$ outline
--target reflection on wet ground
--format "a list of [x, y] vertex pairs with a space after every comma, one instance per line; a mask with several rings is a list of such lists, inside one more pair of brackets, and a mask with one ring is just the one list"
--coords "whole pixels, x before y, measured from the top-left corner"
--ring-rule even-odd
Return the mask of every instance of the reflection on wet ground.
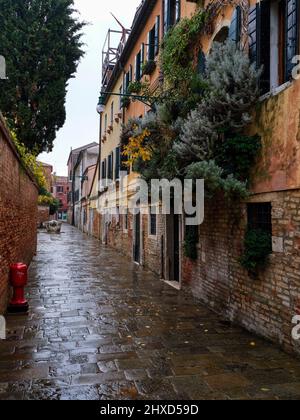
[[30, 303], [30, 312], [28, 316], [8, 317], [9, 338], [0, 344], [0, 399], [65, 399], [69, 400], [158, 399], [300, 399], [300, 362], [282, 352], [268, 343], [242, 330], [227, 323], [184, 293], [176, 291], [158, 280], [155, 275], [141, 269], [113, 251], [103, 247], [95, 240], [66, 225], [61, 236], [51, 236], [44, 233], [39, 234], [39, 252], [31, 268], [28, 292]]

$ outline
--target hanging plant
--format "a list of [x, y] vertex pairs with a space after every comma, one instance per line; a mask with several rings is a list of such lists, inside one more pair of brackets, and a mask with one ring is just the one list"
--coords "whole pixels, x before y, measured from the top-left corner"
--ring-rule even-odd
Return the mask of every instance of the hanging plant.
[[143, 83], [140, 81], [134, 81], [129, 84], [127, 91], [128, 94], [139, 94], [141, 91], [143, 87]]
[[127, 96], [125, 96], [121, 98], [121, 107], [126, 109], [129, 108], [131, 101], [129, 97]]

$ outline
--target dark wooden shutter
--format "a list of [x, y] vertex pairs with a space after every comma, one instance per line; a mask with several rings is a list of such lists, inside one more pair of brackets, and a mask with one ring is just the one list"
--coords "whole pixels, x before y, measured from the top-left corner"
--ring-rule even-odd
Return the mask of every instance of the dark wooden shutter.
[[108, 160], [108, 179], [111, 180], [112, 164], [112, 157], [113, 156], [109, 155]]
[[176, 6], [175, 19], [175, 23], [178, 23], [180, 21], [181, 15], [181, 2], [180, 0], [176, 0], [176, 4], [175, 8]]
[[145, 45], [146, 44], [142, 43], [141, 50], [141, 65], [143, 65], [145, 61]]
[[115, 179], [118, 180], [120, 176], [120, 147], [117, 147], [115, 153], [116, 156], [115, 161]]
[[165, 0], [163, 1], [164, 11], [164, 15], [163, 13], [164, 19], [164, 35], [168, 32], [169, 26], [169, 10], [170, 0]]
[[293, 69], [295, 65], [293, 62], [293, 58], [298, 54], [299, 48], [299, 4], [299, 0], [286, 0], [286, 5], [285, 28], [285, 80], [287, 81], [291, 78]]
[[241, 30], [241, 18], [242, 20], [241, 8], [238, 6], [235, 10], [232, 19], [231, 24], [229, 30], [229, 39], [233, 41], [238, 44], [240, 42]]
[[151, 51], [150, 45], [151, 41], [151, 32], [149, 32], [147, 36], [147, 54], [146, 52], [147, 57], [147, 61], [150, 61]]
[[255, 64], [257, 69], [263, 68], [263, 72], [261, 76], [260, 84], [262, 93], [267, 93], [270, 89], [270, 0], [263, 0], [263, 1], [250, 9], [248, 26], [249, 42], [249, 54], [251, 62]]
[[263, 67], [263, 72], [261, 78], [260, 84], [262, 93], [266, 93], [270, 91], [271, 86], [270, 85], [270, 47], [271, 49], [270, 40], [270, 0], [263, 0], [260, 4], [260, 10], [258, 22], [259, 25], [258, 30], [258, 36], [259, 58], [259, 67]]
[[155, 29], [155, 56], [158, 55], [159, 51], [160, 41], [160, 16], [157, 16], [156, 20]]
[[259, 6], [257, 5], [252, 7], [251, 8], [249, 14], [248, 28], [249, 42], [249, 54], [251, 62], [252, 63], [256, 64], [257, 69], [259, 67], [258, 62], [258, 58], [257, 37], [257, 19], [259, 12]]

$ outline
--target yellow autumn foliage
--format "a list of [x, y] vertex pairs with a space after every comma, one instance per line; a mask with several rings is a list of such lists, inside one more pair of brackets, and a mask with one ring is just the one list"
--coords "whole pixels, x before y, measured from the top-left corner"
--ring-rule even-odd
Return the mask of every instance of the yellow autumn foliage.
[[[141, 159], [145, 162], [151, 160], [152, 154], [151, 148], [145, 144], [145, 140], [152, 134], [148, 129], [144, 129], [141, 134], [134, 136], [130, 137], [128, 144], [125, 146], [122, 154], [127, 158], [126, 165], [131, 166], [137, 159]], [[137, 130], [137, 125], [136, 127], [132, 127]]]

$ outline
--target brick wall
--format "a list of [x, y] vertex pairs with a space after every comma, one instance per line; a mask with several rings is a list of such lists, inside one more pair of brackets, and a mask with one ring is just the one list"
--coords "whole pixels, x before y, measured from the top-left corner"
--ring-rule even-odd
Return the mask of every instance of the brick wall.
[[13, 145], [10, 139], [1, 117], [0, 118], [0, 314], [5, 311], [9, 293], [9, 267], [11, 263], [22, 262], [29, 264], [36, 250], [37, 224], [37, 206], [38, 190], [33, 180], [21, 165]]
[[46, 206], [38, 206], [38, 217], [37, 226], [40, 227], [44, 224], [42, 223], [48, 222], [50, 219], [50, 208]]
[[[158, 216], [157, 229], [157, 236], [153, 237], [149, 236], [148, 222], [148, 215], [143, 215], [141, 225], [141, 261], [142, 265], [151, 271], [159, 275], [162, 275], [162, 255], [161, 250], [162, 238], [164, 234], [164, 219], [162, 216]], [[117, 223], [116, 218], [113, 216], [109, 225], [107, 239], [107, 244], [131, 260], [133, 260], [134, 228], [134, 216], [129, 213], [128, 220], [128, 229], [125, 231], [125, 219], [123, 215], [120, 216]], [[103, 230], [103, 225], [101, 222], [101, 230]], [[99, 216], [102, 221], [104, 216]]]
[[296, 315], [300, 305], [300, 190], [259, 195], [254, 197], [253, 202], [272, 202], [272, 214], [273, 236], [277, 244], [275, 251], [271, 256], [267, 269], [261, 272], [257, 279], [250, 278], [247, 272], [239, 265], [239, 259], [243, 251], [243, 245], [246, 226], [246, 206], [231, 208], [227, 206], [221, 198], [210, 203], [206, 203], [206, 210], [205, 221], [200, 230], [200, 239], [197, 263], [184, 258], [183, 267], [183, 281], [185, 286], [190, 288], [193, 294], [226, 318], [243, 326], [249, 330], [280, 344], [285, 350], [300, 353], [300, 343], [292, 340], [291, 332], [293, 327], [292, 318]]

